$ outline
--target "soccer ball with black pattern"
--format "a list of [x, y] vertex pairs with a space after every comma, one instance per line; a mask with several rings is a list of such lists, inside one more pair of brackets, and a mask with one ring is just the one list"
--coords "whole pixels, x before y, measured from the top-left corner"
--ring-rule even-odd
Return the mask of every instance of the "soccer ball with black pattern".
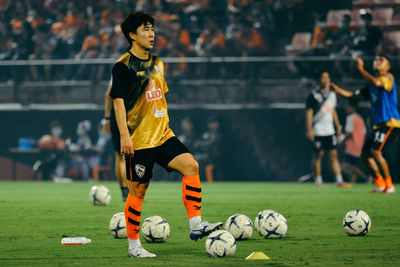
[[277, 238], [281, 238], [285, 236], [287, 233], [288, 229], [288, 225], [287, 221], [285, 217], [279, 213], [275, 212], [270, 212], [270, 213], [263, 217], [259, 222], [259, 224], [258, 233], [262, 236], [267, 239]]
[[210, 256], [215, 257], [219, 257], [232, 256], [235, 254], [236, 250], [236, 241], [233, 235], [227, 231], [223, 230], [218, 230], [216, 231], [211, 233], [206, 240], [205, 245], [206, 251]]
[[141, 228], [141, 232], [143, 237], [147, 242], [152, 243], [158, 243], [163, 242], [167, 240], [170, 234], [170, 227], [167, 221], [163, 218], [159, 216], [153, 216], [146, 218], [143, 222]]
[[253, 232], [253, 224], [251, 220], [246, 215], [240, 214], [234, 214], [228, 218], [225, 224], [225, 230], [226, 230], [232, 234], [236, 240], [244, 240], [248, 239], [252, 236]]
[[119, 239], [127, 238], [127, 234], [126, 223], [124, 212], [120, 212], [115, 214], [114, 214], [110, 220], [109, 225], [109, 229], [111, 233], [111, 234], [114, 238]]
[[104, 206], [109, 204], [111, 199], [111, 195], [110, 190], [106, 187], [102, 185], [96, 185], [92, 187], [89, 193], [89, 197], [90, 201], [93, 205], [97, 205]]
[[348, 212], [347, 212], [343, 220], [343, 227], [346, 233], [351, 236], [365, 236], [369, 231], [371, 226], [371, 222], [370, 218], [367, 213], [361, 210], [352, 210]]
[[255, 218], [254, 222], [254, 226], [256, 231], [259, 232], [260, 220], [261, 222], [263, 218], [267, 216], [271, 213], [273, 213], [276, 211], [272, 210], [266, 209], [268, 210], [263, 210], [259, 212]]

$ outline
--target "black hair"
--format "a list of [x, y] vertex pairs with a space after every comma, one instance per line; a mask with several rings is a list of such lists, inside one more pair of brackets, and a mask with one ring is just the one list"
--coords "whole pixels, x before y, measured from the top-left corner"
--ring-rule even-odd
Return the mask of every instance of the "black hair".
[[328, 74], [330, 73], [326, 70], [318, 70], [316, 71], [314, 76], [317, 81], [318, 81], [320, 80], [323, 73], [328, 73]]
[[377, 55], [379, 56], [377, 57], [381, 57], [386, 58], [390, 63], [390, 59], [388, 55], [383, 53], [381, 53]]
[[145, 24], [149, 23], [154, 26], [155, 20], [151, 15], [150, 15], [146, 13], [139, 11], [131, 13], [123, 20], [123, 21], [120, 26], [123, 33], [130, 45], [132, 45], [132, 40], [129, 35], [130, 32], [135, 33], [136, 33], [137, 29], [142, 25], [147, 25]]

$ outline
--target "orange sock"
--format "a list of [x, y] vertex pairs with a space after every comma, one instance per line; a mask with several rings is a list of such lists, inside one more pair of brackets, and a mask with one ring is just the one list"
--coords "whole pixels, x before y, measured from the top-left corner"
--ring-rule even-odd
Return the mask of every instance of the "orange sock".
[[127, 231], [127, 235], [129, 239], [139, 239], [140, 219], [141, 211], [142, 207], [143, 199], [138, 198], [130, 194], [129, 194], [127, 199], [125, 203], [125, 211], [124, 209]]
[[193, 217], [200, 216], [201, 216], [201, 197], [202, 195], [199, 175], [197, 174], [198, 175], [187, 176], [183, 176], [182, 187], [182, 192], [183, 202], [187, 211], [188, 217], [189, 219]]
[[381, 177], [383, 176], [378, 176], [378, 177], [374, 179], [374, 181], [377, 187], [381, 188], [384, 187], [382, 188], [386, 187], [386, 185], [385, 180]]
[[389, 177], [385, 178], [385, 182], [386, 188], [392, 188], [393, 186], [392, 179], [389, 175]]

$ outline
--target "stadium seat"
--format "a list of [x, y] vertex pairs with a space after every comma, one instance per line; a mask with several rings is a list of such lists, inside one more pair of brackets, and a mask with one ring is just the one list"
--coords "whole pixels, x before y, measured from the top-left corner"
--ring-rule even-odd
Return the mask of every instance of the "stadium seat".
[[111, 155], [108, 159], [108, 165], [104, 166], [97, 166], [92, 168], [93, 178], [93, 180], [97, 182], [98, 181], [100, 180], [100, 174], [103, 173], [103, 180], [112, 180], [113, 178], [113, 173], [112, 169], [113, 164], [112, 163], [113, 158]]
[[371, 5], [376, 1], [374, 0], [360, 0], [353, 2], [353, 7], [358, 9], [371, 7]]
[[339, 22], [342, 20], [343, 16], [347, 14], [350, 15], [351, 10], [330, 10], [327, 15], [326, 23], [327, 27], [332, 28], [338, 27]]
[[385, 49], [391, 51], [395, 52], [399, 52], [400, 50], [400, 31], [390, 31], [384, 33], [384, 45]]
[[353, 5], [354, 8], [359, 8], [357, 9], [366, 8], [374, 8], [379, 7], [377, 8], [388, 7], [392, 7], [397, 6], [400, 4], [400, 0], [359, 0], [353, 3]]
[[286, 45], [285, 49], [286, 51], [286, 55], [297, 55], [301, 53], [310, 49], [311, 41], [311, 37], [312, 37], [311, 33], [295, 33], [292, 39], [292, 41], [290, 45]]
[[373, 24], [377, 26], [381, 26], [388, 25], [391, 23], [393, 14], [394, 13], [393, 8], [387, 7], [389, 8], [376, 8], [372, 10]]

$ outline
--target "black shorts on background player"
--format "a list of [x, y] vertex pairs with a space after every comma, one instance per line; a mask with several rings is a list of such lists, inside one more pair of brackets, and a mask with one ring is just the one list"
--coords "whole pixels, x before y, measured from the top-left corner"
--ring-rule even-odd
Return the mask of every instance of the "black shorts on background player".
[[148, 183], [152, 176], [152, 171], [155, 163], [157, 163], [168, 171], [172, 171], [168, 167], [168, 163], [174, 159], [177, 156], [184, 153], [189, 153], [188, 149], [180, 142], [178, 138], [174, 136], [169, 139], [164, 143], [160, 146], [152, 148], [147, 149], [135, 150], [133, 156], [127, 156], [126, 158], [127, 170], [131, 170], [131, 172], [127, 174], [127, 179], [134, 182], [144, 183]]
[[313, 147], [313, 151], [315, 152], [324, 151], [328, 151], [336, 149], [338, 141], [336, 135], [331, 135], [329, 136], [315, 136], [314, 138]]
[[382, 151], [384, 147], [388, 144], [392, 143], [400, 134], [400, 129], [398, 128], [383, 126], [380, 127], [376, 129], [375, 129], [369, 133], [364, 143], [362, 150], [364, 154], [370, 154], [371, 150], [377, 150]]

